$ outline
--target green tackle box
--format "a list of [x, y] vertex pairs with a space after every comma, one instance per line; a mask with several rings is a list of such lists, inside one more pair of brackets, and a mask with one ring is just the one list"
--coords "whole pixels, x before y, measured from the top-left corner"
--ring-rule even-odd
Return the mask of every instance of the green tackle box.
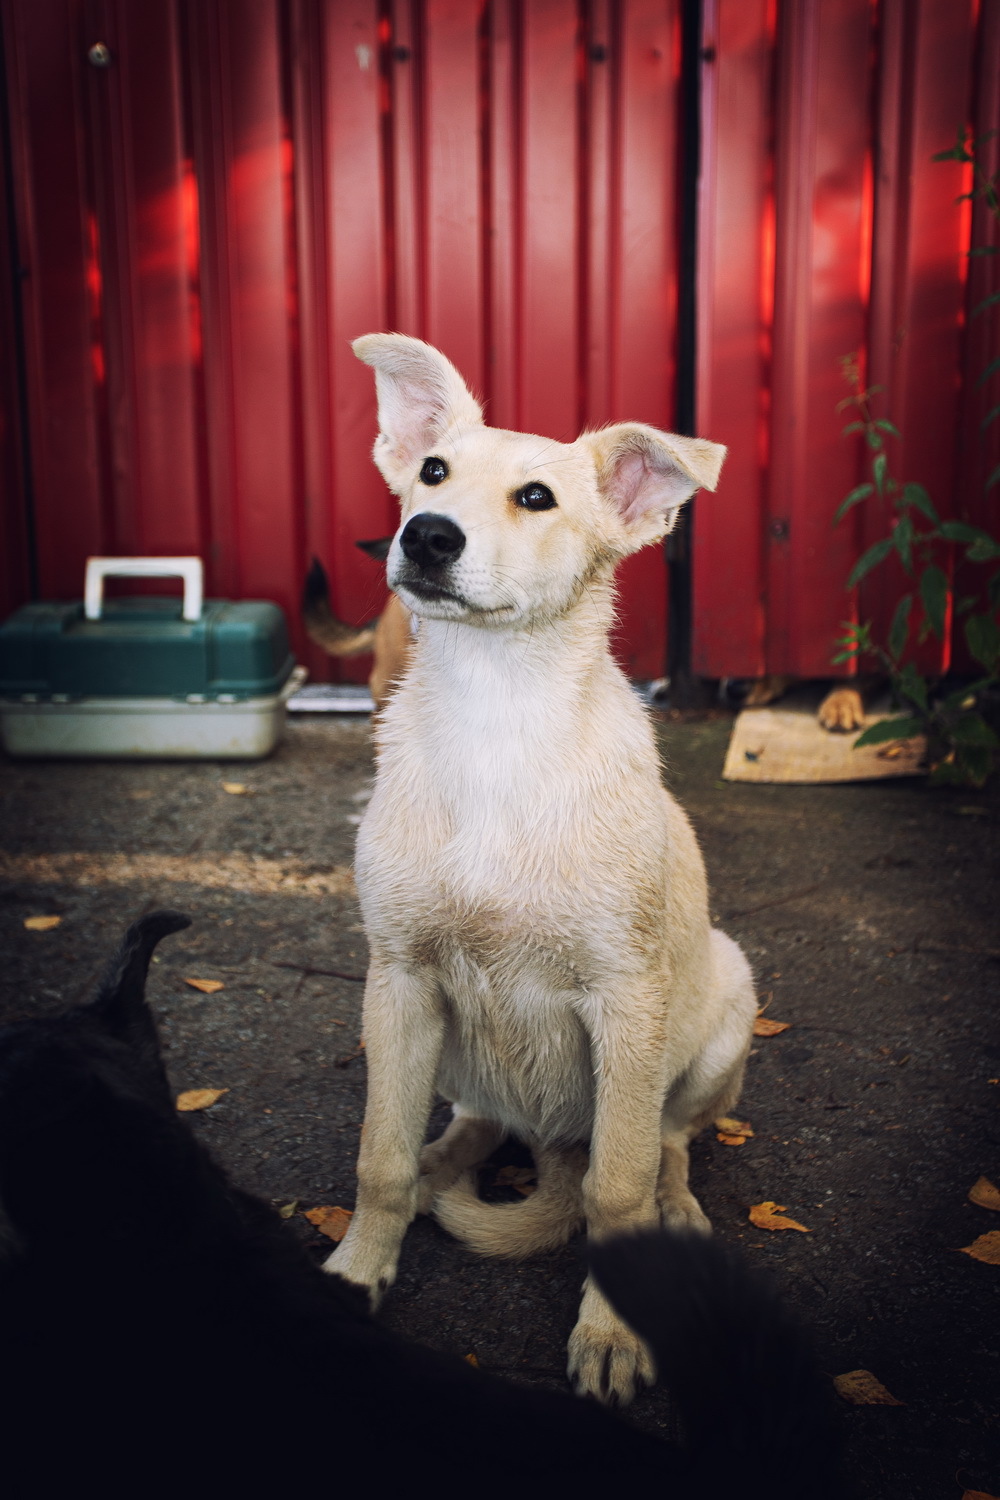
[[[286, 701], [306, 676], [291, 654], [283, 611], [271, 602], [203, 600], [201, 559], [93, 559], [88, 560], [84, 601], [30, 604], [16, 611], [0, 629], [0, 736], [9, 755], [22, 757], [209, 758], [258, 758], [272, 751], [284, 726]], [[106, 576], [176, 576], [184, 577], [184, 597], [136, 596], [104, 601], [103, 584]]]

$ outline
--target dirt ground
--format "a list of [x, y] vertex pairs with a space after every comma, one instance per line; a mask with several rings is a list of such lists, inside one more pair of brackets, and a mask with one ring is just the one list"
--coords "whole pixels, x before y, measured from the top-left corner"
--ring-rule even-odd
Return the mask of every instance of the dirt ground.
[[[914, 781], [812, 788], [729, 785], [718, 780], [730, 721], [715, 715], [658, 721], [668, 782], [689, 810], [704, 846], [717, 918], [748, 950], [768, 1016], [791, 1024], [781, 1035], [757, 1039], [739, 1112], [755, 1134], [738, 1148], [705, 1134], [694, 1146], [692, 1182], [719, 1234], [768, 1268], [815, 1337], [826, 1372], [870, 1369], [903, 1405], [841, 1408], [850, 1479], [862, 1500], [958, 1500], [965, 1488], [1000, 1494], [1000, 1270], [957, 1252], [1000, 1221], [966, 1196], [980, 1174], [1000, 1183], [997, 844], [1000, 794], [928, 790]], [[7, 956], [0, 979], [0, 1019], [55, 1010], [85, 997], [127, 921], [162, 904], [190, 912], [195, 926], [163, 943], [149, 987], [177, 1090], [210, 1086], [229, 1090], [192, 1124], [240, 1183], [278, 1204], [351, 1206], [366, 1073], [358, 1042], [366, 949], [350, 875], [354, 832], [372, 783], [368, 721], [299, 719], [268, 763], [0, 764], [0, 912]], [[412, 1227], [383, 1317], [396, 1329], [521, 1380], [559, 1387], [582, 1274], [578, 1244], [521, 1266], [478, 1260], [423, 1219]], [[775, 1199], [811, 1232], [767, 1233], [748, 1224], [749, 1205]], [[669, 1403], [657, 1389], [638, 1399], [627, 1418], [650, 1431], [670, 1429]], [[331, 1246], [298, 1214], [288, 1224], [321, 1257]], [[51, 931], [25, 931], [24, 918], [51, 912], [63, 920]], [[794, 1475], [776, 1477], [775, 1494], [806, 1495]], [[518, 1463], [516, 1432], [492, 1461]], [[223, 989], [206, 996], [184, 980], [221, 980]], [[719, 1370], [719, 1404], [741, 1399]]]

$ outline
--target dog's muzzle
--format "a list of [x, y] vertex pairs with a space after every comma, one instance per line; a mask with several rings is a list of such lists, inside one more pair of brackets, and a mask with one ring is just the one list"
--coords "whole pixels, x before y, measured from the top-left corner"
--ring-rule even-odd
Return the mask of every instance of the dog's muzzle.
[[448, 517], [433, 513], [419, 513], [408, 521], [400, 536], [400, 547], [408, 560], [422, 570], [445, 566], [457, 559], [465, 547], [466, 537], [460, 527]]

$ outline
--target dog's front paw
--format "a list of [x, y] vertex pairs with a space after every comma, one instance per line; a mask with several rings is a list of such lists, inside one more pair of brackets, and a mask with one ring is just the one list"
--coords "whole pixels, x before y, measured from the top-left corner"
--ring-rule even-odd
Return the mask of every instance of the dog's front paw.
[[860, 693], [854, 688], [842, 688], [831, 691], [821, 704], [818, 713], [818, 719], [821, 726], [831, 732], [852, 732], [863, 727], [865, 720], [864, 706]]
[[655, 1381], [655, 1367], [651, 1353], [643, 1341], [616, 1318], [611, 1327], [603, 1319], [599, 1325], [584, 1323], [582, 1316], [569, 1339], [568, 1377], [577, 1395], [594, 1397], [607, 1405], [627, 1405], [642, 1388]]
[[322, 1269], [328, 1273], [338, 1275], [355, 1286], [363, 1288], [367, 1293], [371, 1310], [375, 1312], [385, 1293], [395, 1280], [397, 1260], [396, 1255], [388, 1253], [379, 1246], [367, 1243], [356, 1234], [352, 1234], [353, 1224], [344, 1239], [323, 1264]]
[[589, 1277], [585, 1283], [579, 1318], [569, 1340], [568, 1376], [577, 1394], [593, 1397], [608, 1405], [627, 1405], [641, 1388], [655, 1381], [655, 1365], [651, 1352], [646, 1345], [619, 1317]]

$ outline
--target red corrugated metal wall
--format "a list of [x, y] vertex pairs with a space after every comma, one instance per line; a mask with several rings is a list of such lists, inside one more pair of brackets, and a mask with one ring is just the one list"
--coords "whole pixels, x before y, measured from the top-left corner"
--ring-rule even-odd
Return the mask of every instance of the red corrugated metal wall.
[[[375, 614], [383, 598], [380, 571], [352, 543], [393, 529], [393, 507], [367, 457], [374, 432], [373, 382], [348, 349], [354, 335], [394, 327], [440, 344], [487, 399], [492, 422], [570, 438], [582, 427], [628, 416], [670, 427], [675, 408], [680, 0], [34, 0], [3, 0], [12, 194], [20, 266], [0, 265], [22, 294], [29, 450], [20, 442], [12, 298], [0, 310], [0, 473], [5, 539], [0, 608], [27, 596], [30, 548], [20, 489], [31, 465], [39, 590], [46, 596], [78, 595], [88, 552], [203, 553], [213, 593], [275, 598], [296, 622], [298, 586], [312, 551], [327, 563], [339, 612], [356, 621]], [[842, 590], [853, 559], [883, 523], [859, 509], [834, 531], [832, 511], [861, 476], [863, 454], [841, 436], [839, 356], [861, 347], [905, 440], [896, 472], [924, 483], [944, 511], [989, 522], [981, 481], [998, 456], [985, 451], [978, 426], [996, 391], [974, 385], [997, 341], [997, 312], [964, 329], [965, 309], [997, 284], [997, 259], [966, 260], [970, 217], [954, 207], [964, 169], [929, 161], [967, 120], [983, 132], [1000, 124], [1000, 0], [705, 0], [697, 428], [732, 447], [719, 494], [698, 500], [694, 532], [694, 668], [703, 675], [825, 674], [839, 624], [856, 610], [885, 619], [892, 581], [874, 574], [860, 603]], [[657, 676], [665, 662], [666, 578], [662, 555], [650, 548], [626, 568], [621, 649], [635, 676]], [[108, 46], [109, 67], [87, 60], [95, 42]], [[996, 232], [980, 208], [973, 235]]]
[[[77, 595], [87, 553], [203, 553], [213, 593], [274, 598], [292, 615], [310, 552], [327, 562], [339, 612], [355, 621], [375, 614], [383, 598], [380, 571], [352, 543], [394, 530], [393, 506], [369, 460], [375, 416], [371, 374], [352, 358], [351, 338], [387, 326], [424, 337], [443, 348], [487, 401], [490, 421], [571, 439], [584, 427], [627, 416], [670, 427], [674, 410], [675, 246], [679, 5], [670, 0], [474, 4], [467, 0], [190, 0], [8, 0], [5, 12], [18, 227], [23, 264], [39, 581], [43, 595]], [[630, 562], [625, 581], [621, 649], [632, 672], [651, 677], [664, 669], [666, 607], [665, 563], [655, 550]], [[98, 41], [110, 50], [110, 66], [94, 67], [87, 52]], [[11, 601], [24, 592], [19, 573], [7, 583]]]
[[[844, 582], [859, 552], [888, 531], [888, 519], [869, 503], [835, 529], [831, 520], [842, 498], [868, 475], [861, 440], [843, 438], [841, 356], [860, 350], [870, 383], [884, 386], [877, 412], [898, 424], [903, 440], [888, 451], [895, 476], [925, 484], [940, 511], [1000, 531], [1000, 486], [985, 497], [984, 478], [1000, 457], [1000, 423], [982, 434], [981, 419], [996, 400], [997, 382], [977, 388], [977, 380], [1000, 344], [1000, 310], [966, 325], [967, 310], [1000, 284], [997, 257], [968, 258], [970, 215], [955, 199], [969, 187], [968, 167], [931, 161], [968, 124], [980, 135], [1000, 127], [1000, 4], [995, 0], [706, 0], [704, 39], [712, 57], [704, 72], [700, 256], [699, 427], [732, 447], [720, 494], [697, 503], [694, 544], [694, 669], [705, 676], [826, 675], [841, 621], [874, 618], [884, 636], [902, 579], [881, 568], [863, 584], [860, 601], [845, 594]], [[972, 243], [997, 243], [997, 224], [979, 204]], [[997, 169], [996, 136], [984, 145], [984, 169]]]

